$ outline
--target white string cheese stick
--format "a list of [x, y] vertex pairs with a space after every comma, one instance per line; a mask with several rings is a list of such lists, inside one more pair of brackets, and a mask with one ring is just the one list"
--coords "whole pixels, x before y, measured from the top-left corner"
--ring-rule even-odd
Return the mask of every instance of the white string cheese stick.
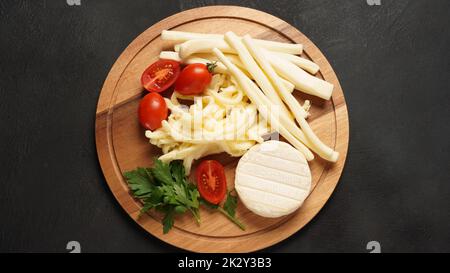
[[159, 57], [160, 59], [164, 59], [173, 60], [178, 62], [182, 62], [182, 60], [179, 56], [178, 52], [170, 51], [161, 51]]
[[295, 86], [291, 83], [283, 78], [280, 77], [281, 80], [286, 88], [286, 89], [289, 93], [293, 93], [294, 89], [295, 91]]
[[[258, 108], [258, 110], [265, 120], [269, 120], [269, 123], [273, 123], [271, 127], [278, 128], [278, 130], [282, 136], [301, 152], [304, 154], [308, 161], [314, 160], [314, 156], [308, 148], [304, 143], [307, 141], [303, 133], [295, 124], [289, 117], [281, 112], [278, 117], [271, 115], [265, 118], [261, 111], [267, 112], [268, 107], [273, 108], [274, 104], [266, 97], [255, 83], [247, 77], [244, 77], [243, 80], [250, 89], [249, 90], [258, 97], [258, 103], [262, 103], [262, 107]], [[283, 129], [289, 136], [283, 135]], [[256, 103], [251, 101], [257, 105], [261, 105]], [[246, 93], [249, 98], [251, 99], [247, 93]]]
[[179, 50], [179, 55], [181, 59], [186, 58], [195, 53], [207, 53], [211, 52], [212, 48], [218, 48], [221, 52], [228, 53], [232, 53], [236, 54], [236, 51], [227, 44], [224, 40], [214, 39], [201, 39], [199, 40], [190, 40], [185, 42], [180, 45]]
[[259, 48], [250, 37], [251, 36], [245, 35], [242, 40], [249, 52], [259, 65], [264, 73], [266, 74], [271, 81], [281, 99], [286, 103], [296, 119], [303, 118], [307, 117], [307, 113], [300, 104], [286, 89], [279, 76], [274, 70], [270, 64], [265, 54]]
[[[309, 74], [297, 66], [273, 54], [269, 56], [269, 60], [272, 65], [279, 74], [286, 79], [295, 85], [296, 89], [308, 94], [314, 95], [324, 99], [329, 100], [333, 91], [334, 85]], [[262, 51], [267, 52], [266, 49]], [[271, 53], [267, 53], [268, 55]]]
[[[226, 57], [234, 64], [240, 68], [240, 69], [246, 71], [244, 72], [248, 72], [248, 71], [245, 65], [241, 62], [240, 58], [236, 55], [230, 54], [226, 54]], [[281, 79], [289, 92], [291, 93], [294, 91], [295, 87], [295, 85], [288, 81], [282, 78]], [[252, 79], [254, 79], [252, 75], [249, 73], [245, 73]]]
[[264, 73], [260, 68], [253, 58], [250, 53], [244, 45], [239, 37], [230, 31], [225, 34], [225, 39], [236, 52], [237, 52], [240, 59], [245, 66], [247, 71], [250, 73], [263, 91], [264, 93], [274, 104], [279, 106], [281, 111], [287, 113], [288, 116], [292, 116], [286, 106], [280, 98], [269, 80]]
[[[192, 56], [183, 60], [180, 58], [177, 52], [167, 51], [162, 51], [159, 57], [162, 59], [167, 59], [176, 61], [181, 62], [185, 64], [189, 64], [200, 63], [207, 65], [209, 63], [213, 62], [212, 60], [206, 59], [200, 57]], [[227, 73], [227, 69], [222, 63], [218, 62], [216, 62], [216, 67], [214, 68], [214, 72], [217, 73]]]
[[[296, 65], [268, 51], [269, 60], [274, 67], [281, 76], [295, 85], [296, 89], [308, 94], [314, 95], [324, 99], [329, 100], [331, 96], [334, 87], [332, 84], [318, 78], [309, 74]], [[195, 53], [206, 53], [211, 52], [212, 48], [216, 48], [226, 53], [237, 54], [236, 48], [230, 46], [223, 40], [214, 40], [201, 39], [197, 40], [189, 40], [180, 45], [179, 51], [179, 55], [182, 59], [186, 58]], [[236, 40], [241, 42], [237, 36]]]
[[[224, 53], [233, 54], [237, 54], [235, 48], [229, 46], [227, 42], [223, 39], [199, 39], [197, 40], [189, 40], [180, 44], [174, 45], [174, 50], [179, 53], [180, 58], [183, 59], [188, 57], [193, 54], [200, 53], [211, 53], [212, 48], [218, 48]], [[296, 58], [291, 58], [294, 57], [299, 57], [291, 54], [283, 53], [283, 56], [293, 56], [289, 59], [295, 60], [299, 62]], [[274, 52], [268, 50], [270, 53]], [[239, 37], [236, 39], [241, 40]], [[308, 66], [309, 65], [303, 65]]]
[[272, 81], [284, 101], [289, 107], [309, 141], [309, 143], [305, 143], [308, 147], [314, 151], [323, 158], [329, 161], [336, 162], [338, 158], [339, 154], [322, 142], [314, 133], [305, 119], [307, 117], [307, 113], [300, 104], [285, 88], [280, 78], [276, 73], [269, 62], [266, 55], [247, 34], [243, 39], [243, 41], [254, 58], [259, 64], [263, 70]]
[[[288, 131], [280, 122], [274, 115], [272, 111], [267, 111], [266, 105], [262, 99], [258, 92], [262, 93], [261, 89], [257, 91], [253, 88], [259, 89], [248, 77], [226, 58], [224, 54], [218, 49], [216, 48], [212, 50], [221, 61], [228, 69], [238, 82], [238, 83], [246, 94], [249, 99], [257, 106], [259, 112], [264, 119], [273, 123], [272, 127], [278, 128], [281, 135], [288, 141], [297, 149], [304, 154], [307, 160], [313, 160], [314, 156], [309, 149]], [[280, 112], [280, 116], [283, 117], [283, 116]]]
[[[319, 148], [315, 145], [311, 144], [314, 143], [308, 139], [303, 132], [298, 128], [296, 124], [285, 115], [280, 113], [280, 123], [295, 137], [305, 145], [327, 161], [336, 162], [339, 156], [339, 154], [330, 148], [324, 147]], [[248, 78], [244, 79], [247, 81], [249, 86], [256, 92], [261, 92], [255, 83]], [[266, 106], [273, 105], [268, 98], [261, 94], [260, 99]], [[310, 130], [309, 134], [313, 134], [312, 130], [311, 130], [306, 121], [304, 121], [303, 126]]]
[[320, 70], [319, 66], [315, 63], [309, 60], [295, 55], [283, 53], [281, 52], [269, 52], [281, 58], [289, 61], [308, 72], [314, 75]]
[[[220, 63], [215, 55], [208, 53], [203, 53], [192, 55], [183, 61], [179, 56], [179, 52], [167, 51], [161, 51], [160, 56], [159, 54], [160, 59], [167, 59], [176, 61], [181, 62], [186, 64], [199, 63], [207, 64], [212, 62], [217, 61], [217, 66], [214, 70], [215, 73], [227, 73], [227, 68], [221, 63]], [[232, 62], [240, 68], [245, 70], [246, 74], [252, 78], [250, 74], [248, 74], [244, 66], [240, 60], [236, 55], [226, 55]], [[281, 79], [288, 90], [291, 94], [294, 91], [295, 87], [292, 83], [282, 78]]]
[[[205, 39], [210, 39], [223, 40], [225, 35], [217, 34], [207, 34], [187, 32], [177, 31], [173, 31], [163, 30], [160, 37], [164, 40], [170, 40], [174, 41], [183, 42], [190, 40]], [[255, 42], [259, 45], [271, 51], [284, 52], [284, 53], [300, 55], [303, 50], [303, 45], [299, 44], [293, 44], [271, 41], [265, 40], [255, 39]]]

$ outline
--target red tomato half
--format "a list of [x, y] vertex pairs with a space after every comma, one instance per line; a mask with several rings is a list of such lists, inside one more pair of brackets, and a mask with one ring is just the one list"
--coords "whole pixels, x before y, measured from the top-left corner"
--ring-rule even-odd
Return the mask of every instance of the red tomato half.
[[144, 72], [141, 77], [141, 83], [144, 88], [150, 92], [162, 92], [167, 89], [175, 82], [178, 77], [180, 73], [180, 65], [178, 62], [171, 60], [160, 59], [148, 67]]
[[[204, 64], [200, 63], [194, 63], [196, 64], [191, 64], [185, 67], [182, 71], [175, 84], [175, 90], [181, 94], [186, 95], [194, 95], [202, 93], [204, 91], [211, 81], [212, 77], [208, 66]], [[211, 66], [213, 70], [213, 66]]]
[[213, 204], [219, 204], [224, 198], [226, 194], [227, 188], [226, 183], [226, 179], [223, 166], [217, 161], [213, 160], [205, 160], [198, 166], [196, 171], [197, 183], [197, 187], [201, 196], [207, 201]]
[[139, 120], [142, 126], [152, 131], [157, 129], [161, 127], [161, 122], [167, 119], [168, 113], [168, 109], [163, 97], [157, 93], [149, 93], [142, 99], [139, 105], [138, 116], [139, 114]]

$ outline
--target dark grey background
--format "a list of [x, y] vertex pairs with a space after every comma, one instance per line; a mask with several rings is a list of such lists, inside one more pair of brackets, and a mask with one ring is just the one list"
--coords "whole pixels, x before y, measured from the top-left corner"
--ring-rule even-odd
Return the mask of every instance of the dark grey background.
[[328, 0], [266, 1], [129, 1], [81, 0], [81, 6], [68, 6], [65, 0], [45, 1], [1, 1], [0, 5], [0, 216], [0, 251], [17, 252], [65, 252], [66, 243], [71, 240], [79, 241], [84, 252], [171, 252], [179, 250], [150, 236], [130, 219], [119, 206], [107, 187], [97, 160], [94, 139], [94, 117], [99, 92], [109, 70], [118, 56], [135, 37], [156, 22], [179, 11], [211, 4], [237, 4], [266, 11], [285, 20], [302, 31], [322, 50], [336, 71], [345, 93], [350, 115], [350, 148], [344, 173], [333, 196], [315, 219], [291, 238], [266, 250], [272, 252], [366, 252], [366, 243], [373, 240], [380, 241], [383, 252], [450, 252], [450, 155], [449, 151], [450, 117], [450, 32], [449, 27], [450, 1], [381, 1], [381, 6], [368, 6], [365, 0], [343, 1]]

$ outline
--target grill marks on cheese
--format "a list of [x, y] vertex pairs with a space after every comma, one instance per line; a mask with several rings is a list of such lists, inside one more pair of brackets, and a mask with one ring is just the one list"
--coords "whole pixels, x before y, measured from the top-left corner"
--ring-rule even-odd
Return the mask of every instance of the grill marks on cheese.
[[287, 143], [276, 141], [269, 141], [253, 147], [241, 158], [237, 167], [236, 172], [235, 187], [241, 199], [248, 209], [259, 215], [266, 217], [279, 217], [291, 213], [300, 207], [308, 195], [311, 187], [311, 176], [308, 164], [303, 154]]

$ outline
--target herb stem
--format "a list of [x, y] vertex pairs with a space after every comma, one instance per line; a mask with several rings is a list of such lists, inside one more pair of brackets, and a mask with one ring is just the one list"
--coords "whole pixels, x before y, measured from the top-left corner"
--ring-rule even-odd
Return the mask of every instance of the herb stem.
[[195, 220], [198, 226], [199, 224], [199, 227], [201, 222], [200, 219], [199, 211], [196, 209], [189, 208], [189, 209], [194, 217]]
[[230, 215], [227, 211], [225, 211], [222, 207], [218, 206], [217, 209], [230, 220], [240, 228], [240, 229], [245, 231], [245, 225], [243, 224], [238, 220], [234, 217]]

